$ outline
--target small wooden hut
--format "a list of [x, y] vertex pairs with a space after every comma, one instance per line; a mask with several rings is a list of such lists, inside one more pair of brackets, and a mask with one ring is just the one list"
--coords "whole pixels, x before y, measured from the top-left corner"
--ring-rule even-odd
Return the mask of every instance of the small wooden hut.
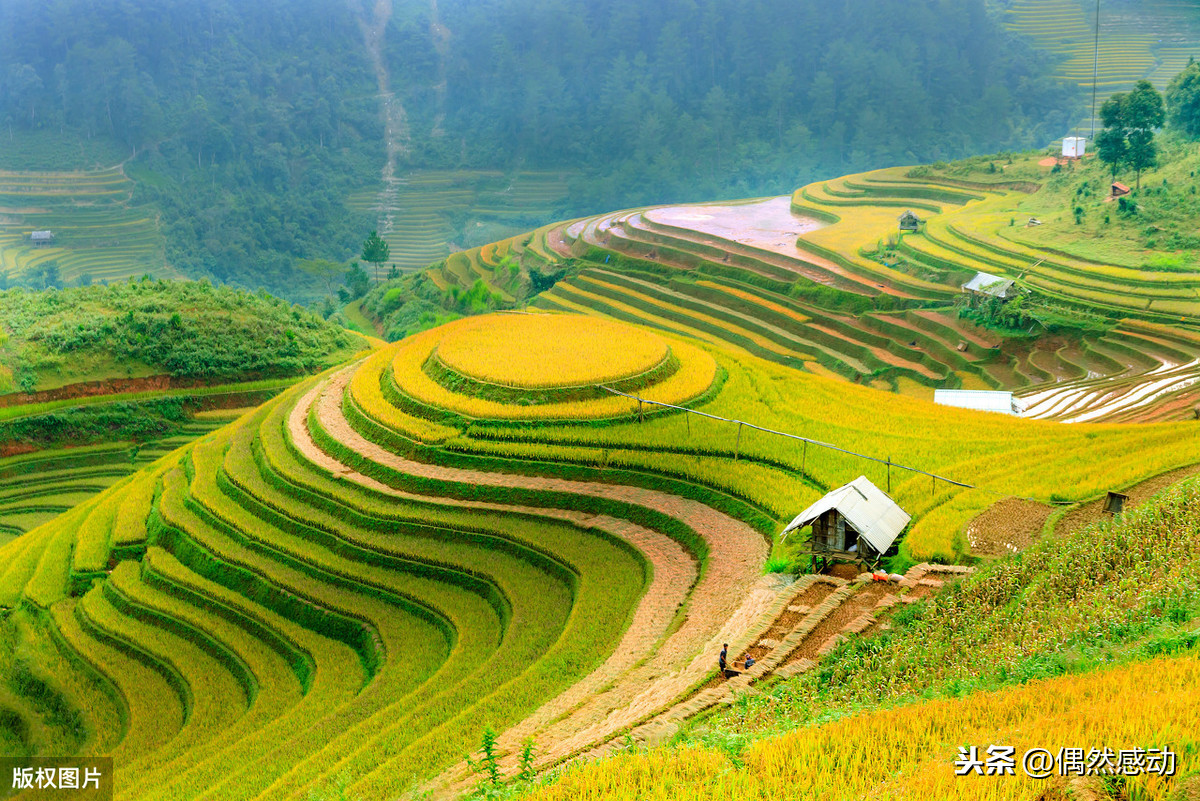
[[814, 572], [834, 560], [856, 561], [865, 566], [877, 567], [884, 556], [892, 553], [900, 535], [912, 517], [863, 475], [850, 483], [830, 492], [799, 515], [785, 528], [782, 536], [786, 538], [792, 532], [812, 524], [811, 546], [812, 566]]
[[1014, 280], [1000, 277], [982, 272], [977, 272], [975, 276], [961, 288], [964, 293], [973, 293], [977, 295], [986, 295], [1003, 299], [1015, 296], [1017, 292]]
[[54, 236], [51, 230], [43, 230], [41, 231], [35, 231], [31, 232], [30, 237], [31, 242], [36, 246], [47, 246], [53, 243]]
[[906, 210], [899, 218], [899, 231], [918, 232], [921, 221], [912, 210]]
[[1118, 182], [1113, 182], [1111, 185], [1111, 196], [1114, 198], [1127, 195], [1131, 192], [1130, 188], [1122, 183]]

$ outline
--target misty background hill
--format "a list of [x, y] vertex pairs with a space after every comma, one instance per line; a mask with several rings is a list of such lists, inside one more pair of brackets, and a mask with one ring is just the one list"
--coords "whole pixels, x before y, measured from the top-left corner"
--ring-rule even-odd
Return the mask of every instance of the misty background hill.
[[[1053, 77], [1054, 59], [1004, 29], [982, 0], [795, 2], [791, 0], [683, 0], [679, 2], [551, 0], [396, 0], [389, 17], [356, 0], [2, 0], [0, 15], [0, 170], [66, 170], [119, 164], [135, 183], [134, 200], [156, 211], [166, 263], [179, 273], [267, 289], [293, 299], [311, 300], [325, 293], [319, 282], [296, 269], [303, 258], [352, 259], [379, 214], [347, 202], [356, 191], [375, 192], [389, 158], [398, 176], [421, 170], [484, 171], [559, 170], [570, 176], [568, 190], [535, 216], [559, 218], [642, 204], [754, 196], [785, 192], [822, 175], [1040, 145], [1063, 133], [1083, 112], [1083, 92]], [[394, 93], [386, 125], [380, 81]], [[451, 221], [460, 230], [472, 222], [466, 212]]]

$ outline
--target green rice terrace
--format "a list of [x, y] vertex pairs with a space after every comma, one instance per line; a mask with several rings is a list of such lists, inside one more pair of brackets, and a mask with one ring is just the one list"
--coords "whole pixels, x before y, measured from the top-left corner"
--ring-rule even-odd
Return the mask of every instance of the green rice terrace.
[[[117, 285], [43, 292], [15, 289], [0, 294], [0, 539], [10, 540], [54, 518], [179, 447], [212, 430], [291, 385], [300, 376], [340, 362], [363, 346], [363, 340], [283, 303], [231, 289], [198, 284], [142, 281]], [[186, 323], [179, 311], [191, 308]], [[293, 357], [278, 360], [290, 347]]]
[[[1182, 144], [1137, 200], [1152, 213], [1126, 216], [1108, 199], [1106, 170], [1089, 159], [1071, 171], [1053, 170], [1054, 161], [1035, 154], [998, 160], [983, 159], [936, 167], [890, 169], [808, 185], [789, 198], [635, 210], [548, 226], [501, 245], [510, 257], [545, 273], [566, 270], [567, 278], [533, 300], [538, 307], [603, 314], [742, 348], [749, 353], [820, 374], [927, 397], [933, 388], [1000, 389], [1016, 392], [1028, 415], [1068, 421], [1148, 421], [1194, 418], [1200, 372], [1200, 331], [1193, 321], [1200, 310], [1194, 237], [1190, 238], [1188, 173], [1195, 163], [1194, 148]], [[961, 288], [979, 271], [1013, 281], [1025, 294], [1012, 321], [998, 320]], [[908, 209], [922, 218], [918, 231], [899, 232], [897, 218]], [[1165, 254], [1155, 247], [1165, 241], [1178, 248]], [[462, 259], [490, 258], [488, 250]]]
[[217, 410], [198, 412], [189, 420], [180, 424], [171, 435], [139, 442], [116, 443], [43, 450], [0, 459], [0, 541], [7, 542], [54, 518], [155, 461], [169, 452], [229, 422], [238, 411]]
[[[50, 264], [56, 265], [57, 275], [46, 282], [69, 284], [109, 281], [148, 274], [167, 279], [181, 277], [165, 263], [164, 245], [154, 209], [133, 203], [134, 184], [119, 166], [109, 169], [75, 172], [24, 172], [0, 171], [0, 270], [12, 281], [20, 279], [42, 286], [38, 271]], [[50, 231], [52, 241], [33, 241], [32, 233]]]
[[528, 227], [529, 221], [549, 218], [566, 196], [568, 174], [553, 172], [521, 172], [511, 175], [493, 171], [440, 171], [426, 170], [398, 179], [393, 187], [361, 190], [350, 197], [347, 204], [351, 209], [378, 214], [380, 234], [390, 246], [390, 262], [403, 271], [419, 270], [469, 244], [518, 233]]
[[[843, 579], [788, 581], [762, 570], [769, 555], [789, 560], [776, 538], [783, 519], [859, 471], [888, 486], [916, 518], [895, 567], [933, 558], [952, 562], [971, 550], [963, 531], [972, 518], [1008, 493], [1083, 501], [1194, 460], [1192, 424], [1070, 426], [949, 409], [800, 371], [722, 341], [586, 315], [500, 313], [466, 318], [413, 336], [291, 388], [234, 423], [205, 435], [0, 549], [0, 606], [7, 610], [1, 663], [37, 678], [43, 699], [16, 698], [2, 735], [18, 753], [74, 750], [115, 756], [122, 798], [292, 798], [344, 788], [352, 797], [379, 798], [419, 789], [445, 794], [471, 788], [475, 780], [461, 756], [477, 747], [485, 725], [501, 733], [505, 770], [515, 770], [521, 741], [534, 738], [536, 770], [613, 748], [627, 734], [642, 739], [733, 698], [734, 685], [713, 685], [712, 655], [721, 642], [763, 653], [758, 676], [803, 673], [849, 618], [859, 618], [884, 599], [877, 589]], [[841, 453], [652, 408], [596, 388], [602, 382], [652, 400], [793, 431], [952, 474], [981, 488], [966, 491]], [[962, 569], [924, 567], [910, 576], [915, 599]], [[880, 397], [888, 399], [890, 425], [876, 426]], [[479, 355], [480, 341], [507, 358]]]
[[1186, 66], [1190, 58], [1200, 55], [1200, 9], [1185, 0], [1144, 0], [1134, 3], [1105, 3], [1101, 11], [1098, 60], [1096, 56], [1096, 4], [1087, 0], [998, 0], [994, 5], [1001, 11], [1003, 23], [1011, 31], [1029, 37], [1036, 46], [1060, 58], [1056, 73], [1061, 78], [1091, 88], [1094, 73], [1102, 98], [1114, 92], [1129, 90], [1138, 79], [1148, 79], [1161, 89]]
[[[1123, 491], [1132, 507], [1197, 471], [1195, 410], [1200, 364], [1193, 243], [1185, 238], [1192, 151], [1180, 144], [1142, 184], [1135, 213], [1104, 199], [1105, 168], [1087, 160], [1065, 169], [1041, 153], [878, 171], [814, 183], [786, 197], [637, 209], [558, 223], [442, 259], [422, 276], [435, 288], [486, 285], [495, 313], [467, 315], [362, 353], [362, 340], [268, 296], [197, 284], [144, 281], [48, 293], [8, 292], [4, 351], [11, 384], [31, 390], [0, 425], [23, 426], [11, 440], [45, 445], [1, 460], [0, 674], [19, 678], [0, 688], [0, 738], [7, 754], [111, 753], [121, 799], [456, 796], [479, 786], [479, 742], [496, 733], [495, 769], [504, 777], [542, 773], [671, 738], [701, 716], [741, 709], [741, 697], [824, 674], [823, 659], [853, 660], [860, 635], [882, 634], [977, 566], [986, 590], [1030, 548], [1042, 554], [1100, 516], [1106, 492]], [[884, 489], [913, 519], [885, 566], [903, 580], [873, 583], [866, 574], [808, 575], [803, 539], [778, 536], [795, 513], [858, 475]], [[103, 365], [142, 365], [142, 381], [171, 366], [213, 382], [155, 389], [150, 418], [110, 392], [95, 399], [54, 396]], [[933, 388], [1013, 389], [1025, 413], [1009, 417], [928, 403]], [[962, 289], [980, 270], [1014, 282], [1009, 302]], [[722, 643], [758, 664], [722, 683], [712, 659]], [[1123, 673], [1062, 684], [1064, 698], [1110, 679], [1129, 691], [1141, 680]], [[240, 388], [223, 417], [180, 405]], [[145, 427], [136, 445], [118, 444], [111, 413]], [[96, 434], [61, 446], [54, 414], [70, 408], [70, 430]], [[1063, 564], [1095, 550], [1077, 537]], [[898, 230], [905, 210], [921, 218], [913, 231]], [[637, 771], [597, 782], [624, 788]], [[945, 654], [962, 653], [947, 624]], [[591, 781], [585, 767], [563, 783]], [[287, 374], [263, 376], [268, 360]]]

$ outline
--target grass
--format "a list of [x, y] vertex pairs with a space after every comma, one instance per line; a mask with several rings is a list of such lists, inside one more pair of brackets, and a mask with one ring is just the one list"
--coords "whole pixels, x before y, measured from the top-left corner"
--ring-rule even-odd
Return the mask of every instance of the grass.
[[[1022, 774], [1000, 781], [956, 779], [952, 763], [962, 745], [1014, 745], [1019, 756], [1029, 747], [1056, 749], [1093, 741], [1115, 749], [1170, 747], [1180, 758], [1176, 780], [1152, 775], [1115, 780], [1125, 798], [1166, 798], [1194, 772], [1196, 712], [1181, 696], [1197, 670], [1195, 618], [1200, 611], [1195, 579], [1200, 562], [1195, 533], [1199, 484], [1192, 479], [1119, 518], [1040, 542], [1023, 553], [1006, 556], [950, 588], [892, 614], [890, 632], [847, 641], [822, 660], [816, 670], [782, 681], [685, 731], [677, 747], [623, 755], [567, 770], [553, 785], [527, 794], [534, 798], [636, 797], [670, 777], [674, 782], [664, 797], [741, 797], [767, 795], [812, 799], [842, 793], [926, 794], [931, 797], [1014, 798], [1056, 787], [1055, 779], [1034, 782]], [[812, 779], [799, 786], [790, 779], [801, 771]]]

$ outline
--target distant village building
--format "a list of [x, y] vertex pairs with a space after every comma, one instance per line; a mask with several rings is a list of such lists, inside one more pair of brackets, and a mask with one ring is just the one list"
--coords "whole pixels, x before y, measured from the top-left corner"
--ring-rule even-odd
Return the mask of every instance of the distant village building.
[[1130, 194], [1131, 191], [1129, 187], [1119, 182], [1113, 182], [1111, 185], [1111, 195], [1113, 198]]
[[34, 231], [30, 234], [30, 238], [34, 245], [39, 246], [46, 246], [52, 243], [54, 239], [53, 233], [49, 230], [43, 230], [41, 231]]
[[906, 210], [899, 218], [899, 231], [910, 231], [915, 232], [919, 230], [921, 220], [917, 217], [915, 213], [910, 210]]
[[936, 404], [981, 411], [985, 411], [1011, 415], [1016, 415], [1020, 413], [1020, 407], [1014, 399], [1013, 392], [985, 390], [961, 390], [935, 389], [934, 400]]
[[971, 280], [962, 287], [964, 293], [971, 293], [979, 295], [986, 295], [1003, 299], [1014, 297], [1017, 293], [1014, 280], [1001, 278], [1001, 277], [981, 272], [978, 272]]
[[783, 536], [812, 524], [811, 553], [814, 570], [831, 560], [854, 560], [876, 567], [883, 557], [891, 552], [899, 536], [912, 517], [863, 475], [852, 482], [829, 493], [799, 514], [784, 530]]
[[1062, 156], [1069, 158], [1082, 158], [1086, 149], [1086, 138], [1082, 137], [1065, 137], [1062, 143]]

